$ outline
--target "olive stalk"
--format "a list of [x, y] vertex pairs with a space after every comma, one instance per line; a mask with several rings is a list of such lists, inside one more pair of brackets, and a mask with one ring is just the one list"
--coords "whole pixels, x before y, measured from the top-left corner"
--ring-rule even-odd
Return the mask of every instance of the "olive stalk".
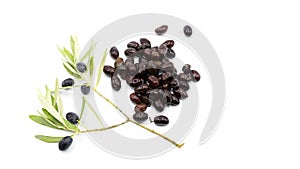
[[[181, 148], [184, 144], [185, 143], [179, 144], [177, 143], [173, 140], [165, 136], [164, 135], [157, 132], [156, 131], [149, 128], [133, 120], [123, 112], [120, 108], [107, 98], [100, 93], [95, 87], [92, 87], [92, 88], [94, 91], [96, 93], [102, 98], [106, 101], [111, 105], [117, 109], [127, 120], [124, 123], [124, 124], [128, 122], [130, 122], [150, 132], [166, 140], [174, 145], [179, 148]], [[102, 131], [104, 130], [98, 129], [94, 129], [98, 131]]]

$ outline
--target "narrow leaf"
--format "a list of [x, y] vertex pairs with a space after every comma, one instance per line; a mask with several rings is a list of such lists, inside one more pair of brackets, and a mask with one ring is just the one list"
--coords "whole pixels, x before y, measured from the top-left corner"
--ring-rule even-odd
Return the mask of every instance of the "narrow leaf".
[[61, 97], [59, 97], [58, 100], [58, 109], [61, 116], [62, 116], [63, 110], [63, 103]]
[[41, 125], [42, 125], [55, 129], [61, 129], [51, 124], [44, 119], [40, 116], [34, 115], [30, 115], [29, 118], [35, 122]]
[[78, 56], [79, 49], [78, 40], [77, 36], [71, 36], [70, 38], [70, 42], [72, 53], [74, 57], [73, 56], [74, 60], [74, 62], [75, 64]]
[[54, 117], [52, 117], [54, 116], [50, 114], [46, 109], [42, 108], [43, 113], [46, 117], [48, 119], [57, 127], [64, 128], [64, 125], [58, 120]]
[[86, 102], [84, 98], [84, 96], [82, 96], [82, 106], [81, 104], [82, 108], [81, 106], [81, 111], [79, 119], [81, 120], [83, 115], [84, 110], [85, 108]]
[[96, 87], [97, 87], [100, 81], [103, 69], [106, 59], [107, 53], [107, 49], [106, 49], [100, 63], [98, 69], [98, 74], [96, 83]]
[[80, 60], [81, 62], [85, 60], [86, 58], [91, 56], [96, 46], [96, 43], [91, 42], [91, 45], [89, 49], [85, 54]]
[[[55, 102], [54, 101], [54, 97], [55, 96], [51, 95], [51, 100], [52, 106]], [[54, 107], [56, 111], [59, 111], [58, 108], [57, 102], [53, 107]]]
[[64, 119], [60, 116], [60, 115], [55, 109], [52, 105], [51, 102], [47, 102], [44, 98], [41, 92], [39, 90], [38, 93], [38, 98], [43, 107], [44, 108], [56, 119], [64, 125], [65, 125]]
[[78, 73], [74, 73], [77, 72], [68, 64], [70, 63], [64, 62], [63, 65], [67, 72], [72, 76], [78, 79], [81, 79], [81, 77]]
[[55, 106], [57, 101], [59, 90], [59, 83], [57, 78], [56, 77], [55, 88], [54, 95], [54, 99], [52, 103], [52, 106]]
[[94, 70], [94, 56], [91, 56], [90, 60], [89, 61], [89, 69], [90, 77], [92, 77]]
[[49, 143], [55, 143], [60, 142], [60, 140], [64, 137], [55, 137], [51, 136], [39, 135], [35, 135], [35, 139], [36, 138], [42, 141]]
[[64, 53], [65, 53], [71, 62], [74, 63], [74, 55], [73, 55], [69, 52], [70, 51], [65, 48], [63, 48]]
[[51, 92], [48, 86], [46, 85], [45, 84], [46, 96], [45, 97], [48, 102], [51, 102], [51, 95], [52, 97]]
[[71, 123], [65, 119], [64, 119], [66, 126], [69, 130], [71, 130], [76, 131], [77, 130], [77, 126]]

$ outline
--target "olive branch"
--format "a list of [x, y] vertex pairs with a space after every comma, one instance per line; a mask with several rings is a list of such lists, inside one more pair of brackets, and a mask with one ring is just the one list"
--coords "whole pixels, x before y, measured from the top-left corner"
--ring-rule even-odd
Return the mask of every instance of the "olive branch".
[[[151, 129], [137, 122], [131, 118], [116, 105], [97, 90], [97, 87], [99, 84], [107, 55], [107, 50], [105, 50], [102, 59], [99, 64], [97, 73], [95, 70], [94, 72], [95, 67], [94, 58], [94, 50], [96, 46], [96, 43], [92, 42], [88, 50], [81, 59], [78, 58], [79, 52], [78, 38], [74, 36], [70, 36], [70, 41], [71, 51], [64, 47], [58, 47], [59, 52], [61, 53], [63, 57], [62, 59], [65, 70], [73, 77], [77, 79], [85, 81], [87, 83], [82, 84], [70, 86], [60, 87], [58, 79], [56, 79], [55, 86], [52, 92], [46, 84], [45, 89], [45, 94], [38, 89], [37, 95], [40, 102], [42, 106], [41, 110], [37, 110], [39, 115], [30, 115], [29, 118], [35, 122], [41, 125], [51, 128], [59, 130], [63, 130], [72, 134], [69, 136], [63, 137], [40, 135], [35, 135], [36, 138], [42, 141], [49, 143], [60, 143], [66, 141], [66, 137], [71, 141], [66, 148], [67, 149], [72, 142], [72, 138], [79, 134], [87, 133], [92, 132], [99, 132], [115, 128], [123, 125], [127, 123], [132, 123], [139, 127], [143, 128], [147, 131], [152, 133], [171, 143], [180, 149], [185, 143], [179, 144], [162, 134]], [[106, 127], [104, 127], [101, 119], [96, 112], [92, 106], [84, 96], [82, 96], [82, 108], [80, 114], [76, 123], [72, 123], [64, 116], [63, 103], [62, 99], [60, 96], [60, 90], [68, 89], [85, 86], [90, 88], [99, 96], [103, 99], [110, 105], [114, 107], [125, 119], [123, 122]], [[84, 125], [80, 121], [85, 111], [86, 106], [91, 110], [101, 126], [101, 128], [93, 129], [86, 129]], [[87, 71], [81, 72], [83, 71], [78, 70], [77, 65], [80, 62], [86, 62], [87, 67]], [[92, 86], [91, 80], [93, 75], [96, 72], [97, 76], [95, 86]]]

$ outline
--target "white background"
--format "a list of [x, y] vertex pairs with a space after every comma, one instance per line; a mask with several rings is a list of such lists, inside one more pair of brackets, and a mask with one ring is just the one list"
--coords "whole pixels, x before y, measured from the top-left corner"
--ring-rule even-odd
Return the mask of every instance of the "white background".
[[[299, 76], [300, 52], [300, 24], [299, 19], [300, 13], [298, 1], [273, 1], [259, 0], [245, 1], [237, 0], [219, 1], [213, 0], [192, 2], [187, 0], [179, 2], [155, 1], [83, 1], [50, 1], [46, 2], [29, 0], [25, 1], [12, 1], [0, 1], [0, 31], [1, 111], [0, 168], [68, 168], [102, 168], [106, 167], [115, 168], [152, 168], [156, 167], [167, 168], [177, 167], [181, 168], [191, 165], [196, 168], [299, 168], [300, 142], [300, 110], [299, 106], [300, 84]], [[49, 131], [45, 128], [34, 124], [28, 118], [28, 114], [34, 114], [38, 104], [35, 94], [36, 87], [41, 87], [46, 83], [50, 84], [56, 76], [63, 77], [67, 74], [56, 75], [63, 70], [55, 44], [67, 45], [70, 34], [78, 34], [82, 45], [99, 29], [117, 19], [130, 15], [145, 12], [155, 12], [173, 15], [181, 18], [193, 24], [208, 38], [216, 50], [222, 63], [226, 77], [227, 89], [227, 102], [223, 118], [215, 134], [206, 144], [198, 146], [199, 132], [194, 131], [187, 137], [185, 146], [181, 149], [176, 149], [162, 156], [146, 160], [131, 160], [119, 158], [102, 151], [91, 142], [88, 138], [83, 136], [76, 138], [76, 142], [67, 153], [58, 151], [56, 144], [49, 144], [43, 143], [33, 138], [35, 134]]]

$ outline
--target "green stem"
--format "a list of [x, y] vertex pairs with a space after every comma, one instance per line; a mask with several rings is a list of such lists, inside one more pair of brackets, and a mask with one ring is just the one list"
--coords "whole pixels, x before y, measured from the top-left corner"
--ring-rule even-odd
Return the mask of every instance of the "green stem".
[[95, 132], [103, 131], [115, 128], [125, 124], [129, 122], [129, 120], [127, 120], [123, 122], [118, 124], [113, 125], [108, 127], [96, 129], [87, 130], [81, 131], [79, 131], [80, 134], [84, 133]]

